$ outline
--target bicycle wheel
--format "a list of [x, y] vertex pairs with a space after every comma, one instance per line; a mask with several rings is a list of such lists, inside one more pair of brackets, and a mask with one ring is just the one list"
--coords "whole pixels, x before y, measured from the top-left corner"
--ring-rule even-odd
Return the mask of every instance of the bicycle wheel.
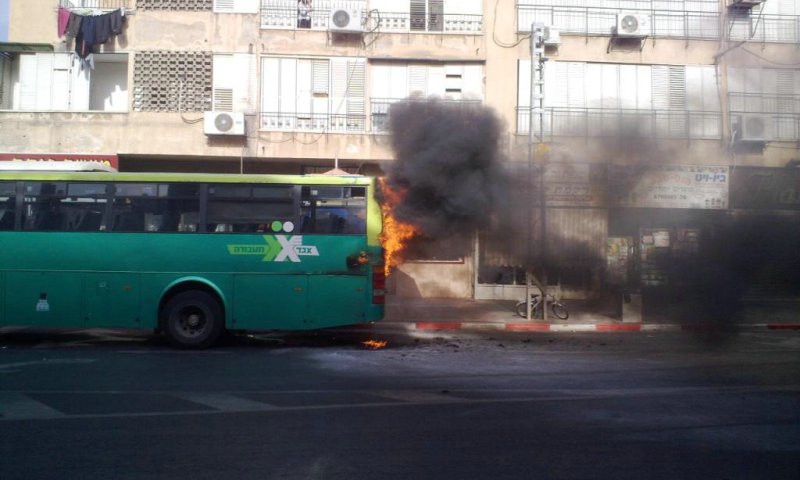
[[555, 317], [560, 318], [558, 319], [564, 320], [568, 319], [569, 313], [565, 306], [559, 303], [551, 303], [551, 311]]
[[526, 302], [519, 302], [515, 307], [515, 311], [517, 315], [523, 318], [527, 318], [527, 307]]

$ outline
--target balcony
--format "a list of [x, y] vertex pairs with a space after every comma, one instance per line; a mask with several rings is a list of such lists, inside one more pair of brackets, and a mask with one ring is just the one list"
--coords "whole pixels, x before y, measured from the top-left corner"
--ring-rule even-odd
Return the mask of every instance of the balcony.
[[[721, 139], [721, 113], [712, 111], [679, 111], [628, 109], [574, 108], [546, 108], [544, 114], [544, 137], [550, 139], [558, 136], [581, 137], [616, 137], [635, 136], [647, 138], [682, 139]], [[517, 135], [528, 135], [531, 116], [530, 109], [526, 107], [517, 107]], [[539, 119], [534, 112], [534, 123]]]
[[[419, 15], [408, 13], [402, 13], [380, 12], [376, 10], [368, 11], [363, 5], [357, 7], [363, 13], [362, 23], [366, 32], [398, 33], [417, 32], [455, 34], [477, 34], [482, 32], [483, 24], [483, 15], [445, 14]], [[261, 9], [261, 29], [267, 29], [312, 30], [327, 31], [329, 27], [331, 8], [321, 7], [315, 7], [311, 14], [311, 23], [310, 28], [301, 28], [298, 23], [297, 10], [296, 6], [276, 5], [264, 3]]]
[[59, 6], [70, 9], [78, 9], [83, 8], [104, 10], [131, 9], [135, 3], [135, 0], [59, 0]]
[[[616, 8], [608, 8], [536, 5], [519, 5], [517, 33], [530, 32], [532, 23], [539, 22], [559, 29], [561, 33], [585, 36], [611, 36], [616, 28], [617, 15], [622, 11]], [[713, 2], [716, 11], [709, 5], [708, 11], [653, 10], [649, 9], [640, 10], [642, 13], [650, 15], [651, 32], [649, 36], [659, 38], [679, 38], [703, 40], [715, 40], [720, 38], [718, 2]], [[632, 7], [630, 11], [640, 11]]]
[[788, 15], [752, 15], [747, 11], [740, 15], [729, 16], [727, 32], [729, 40], [736, 41], [754, 41], [766, 43], [783, 43], [796, 44], [800, 43], [800, 16]]

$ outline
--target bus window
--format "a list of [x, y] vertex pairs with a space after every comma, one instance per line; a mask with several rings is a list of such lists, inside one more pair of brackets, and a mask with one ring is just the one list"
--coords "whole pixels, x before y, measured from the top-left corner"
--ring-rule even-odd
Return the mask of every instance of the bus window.
[[0, 182], [0, 231], [7, 230], [13, 230], [15, 227], [15, 221], [16, 217], [15, 213], [16, 207], [15, 182]]
[[301, 210], [302, 216], [301, 227], [302, 233], [333, 234], [366, 234], [366, 189], [362, 187], [332, 187], [328, 186], [318, 187], [302, 187], [302, 197]]
[[294, 187], [283, 185], [269, 185], [215, 184], [209, 185], [208, 196], [208, 222], [206, 227], [208, 232], [232, 232], [255, 233], [283, 231], [288, 232], [293, 231], [296, 218], [293, 198]]
[[118, 183], [114, 187], [114, 193], [112, 209], [112, 230], [119, 232], [198, 232], [199, 214], [199, 186], [194, 184]]
[[103, 183], [33, 182], [25, 182], [24, 187], [24, 198], [23, 221], [25, 230], [34, 231], [102, 231], [106, 229], [105, 222], [105, 215], [107, 202], [106, 193], [107, 184]]

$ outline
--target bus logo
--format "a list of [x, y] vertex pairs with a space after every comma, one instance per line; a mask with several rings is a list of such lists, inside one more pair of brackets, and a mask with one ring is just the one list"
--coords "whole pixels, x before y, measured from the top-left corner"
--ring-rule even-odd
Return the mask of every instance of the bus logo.
[[297, 263], [301, 261], [300, 256], [320, 256], [316, 246], [304, 245], [302, 235], [289, 236], [285, 235], [264, 235], [265, 244], [243, 245], [226, 245], [230, 255], [254, 255], [263, 256], [263, 261], [268, 262], [283, 262], [288, 261]]

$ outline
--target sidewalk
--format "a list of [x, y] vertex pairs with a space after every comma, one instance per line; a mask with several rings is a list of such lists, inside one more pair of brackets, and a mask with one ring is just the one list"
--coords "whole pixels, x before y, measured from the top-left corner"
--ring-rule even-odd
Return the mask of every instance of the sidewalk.
[[486, 332], [498, 331], [515, 332], [614, 332], [681, 331], [692, 332], [733, 328], [737, 330], [800, 330], [800, 314], [795, 314], [794, 305], [787, 306], [780, 314], [756, 311], [745, 316], [746, 320], [727, 325], [698, 321], [648, 321], [646, 317], [642, 322], [623, 322], [612, 308], [589, 301], [571, 300], [563, 301], [570, 313], [569, 319], [548, 318], [547, 323], [538, 318], [529, 321], [516, 315], [514, 308], [516, 301], [506, 301], [435, 298], [400, 298], [387, 295], [386, 314], [384, 320], [373, 325], [374, 330], [413, 331], [463, 331]]

